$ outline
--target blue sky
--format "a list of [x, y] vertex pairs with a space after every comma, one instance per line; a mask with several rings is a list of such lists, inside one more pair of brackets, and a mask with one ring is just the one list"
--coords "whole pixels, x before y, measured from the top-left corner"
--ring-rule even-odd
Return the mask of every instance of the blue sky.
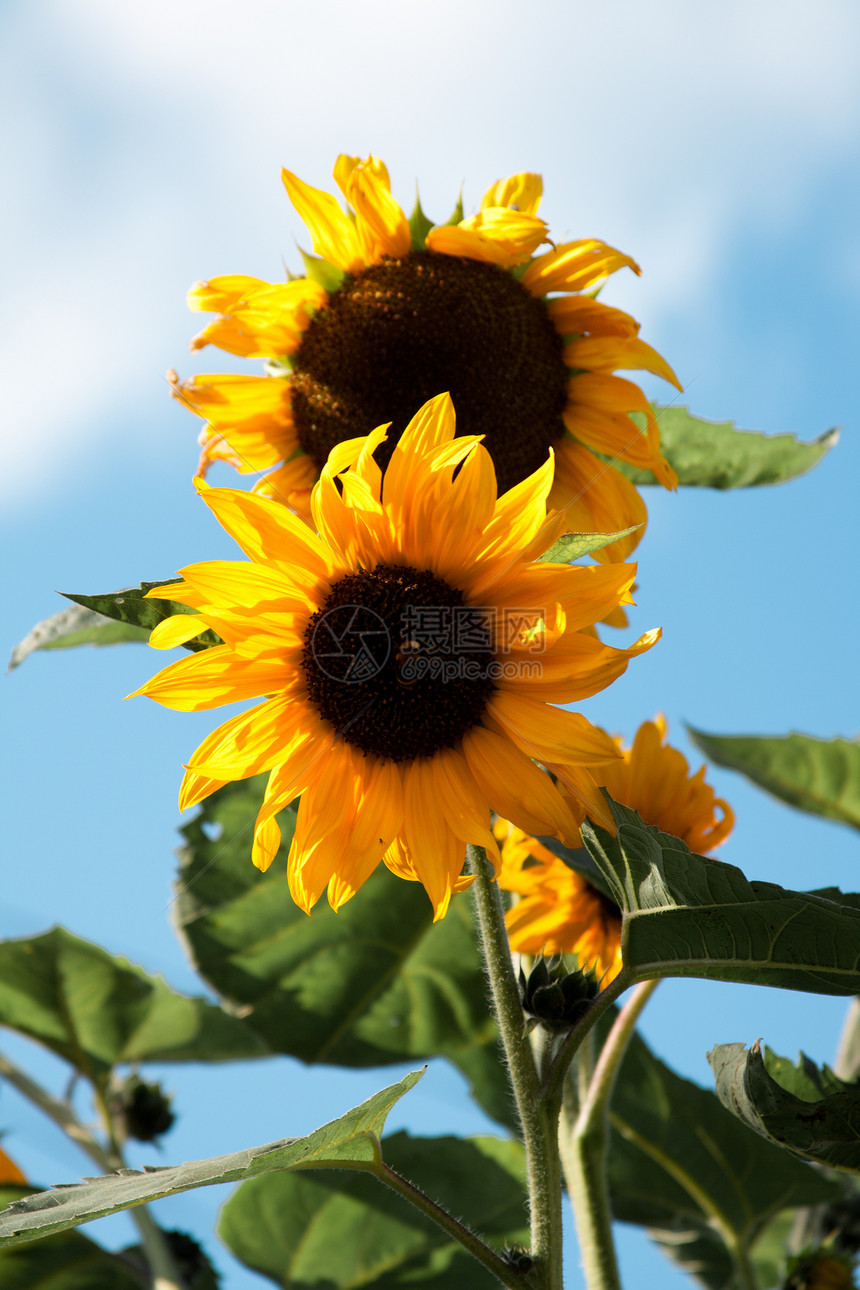
[[[186, 344], [199, 322], [183, 305], [191, 281], [230, 271], [274, 279], [299, 264], [295, 242], [305, 234], [279, 183], [282, 164], [325, 187], [337, 152], [383, 155], [404, 206], [418, 181], [426, 210], [446, 217], [462, 183], [467, 206], [496, 178], [522, 168], [544, 172], [546, 217], [556, 237], [599, 236], [637, 257], [643, 277], [617, 275], [603, 296], [641, 319], [643, 336], [672, 361], [698, 415], [808, 438], [840, 423], [842, 442], [813, 474], [784, 486], [729, 494], [649, 491], [650, 528], [641, 548], [636, 632], [662, 624], [664, 641], [586, 709], [589, 717], [626, 736], [658, 709], [668, 714], [673, 739], [684, 747], [683, 720], [713, 732], [855, 734], [857, 729], [857, 296], [860, 289], [858, 11], [848, 0], [806, 4], [538, 3], [532, 6], [441, 0], [432, 8], [378, 0], [360, 6], [151, 0], [147, 6], [8, 0], [0, 17], [5, 172], [12, 175], [4, 227], [5, 468], [0, 484], [8, 565], [3, 634], [7, 649], [61, 603], [54, 591], [98, 591], [169, 576], [180, 565], [234, 552], [191, 489], [197, 423], [169, 399], [164, 373], [227, 369], [220, 355], [189, 357]], [[194, 992], [198, 987], [168, 922], [180, 765], [213, 722], [211, 714], [173, 714], [143, 700], [119, 702], [161, 663], [140, 646], [35, 656], [4, 682], [6, 871], [2, 934], [30, 935], [59, 921]], [[251, 1068], [169, 1069], [181, 1121], [164, 1145], [169, 1161], [207, 1155], [311, 1129], [390, 1081], [392, 1073], [313, 1072], [285, 1060]], [[836, 1000], [691, 982], [663, 984], [645, 1017], [645, 1035], [683, 1073], [707, 1082], [705, 1051], [715, 1043], [765, 1038], [777, 1050], [831, 1059], [844, 1007]], [[738, 813], [736, 833], [720, 854], [753, 876], [795, 886], [858, 885], [856, 839], [838, 826], [798, 815], [722, 771], [710, 776]], [[56, 1182], [87, 1171], [83, 1160], [11, 1093], [2, 1094], [0, 1116], [10, 1149], [37, 1179]], [[434, 1068], [391, 1121], [420, 1133], [485, 1129], [450, 1071]], [[628, 1282], [647, 1290], [683, 1284], [639, 1236], [622, 1240]], [[179, 1199], [164, 1219], [205, 1233], [221, 1198], [215, 1189]], [[264, 1284], [217, 1250], [228, 1290]], [[58, 1065], [28, 1051], [25, 1058], [58, 1091]], [[126, 1220], [116, 1219], [103, 1239], [126, 1240]], [[26, 1044], [2, 1038], [23, 1059]]]

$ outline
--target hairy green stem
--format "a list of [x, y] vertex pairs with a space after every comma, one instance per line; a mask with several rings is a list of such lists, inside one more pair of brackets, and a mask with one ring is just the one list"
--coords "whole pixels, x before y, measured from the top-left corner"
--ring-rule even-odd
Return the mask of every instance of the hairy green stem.
[[[0, 1077], [4, 1078], [62, 1129], [105, 1173], [112, 1173], [127, 1166], [121, 1152], [115, 1145], [109, 1151], [76, 1116], [70, 1104], [57, 1099], [6, 1057], [0, 1053]], [[186, 1290], [163, 1232], [145, 1206], [136, 1206], [128, 1211], [138, 1231], [151, 1276], [151, 1290]], [[104, 1112], [109, 1125], [111, 1119]]]
[[593, 1002], [584, 1016], [568, 1034], [556, 1053], [550, 1068], [544, 1080], [542, 1094], [547, 1099], [561, 1099], [566, 1074], [573, 1059], [599, 1019], [612, 1005], [618, 997], [631, 983], [623, 968], [618, 976]]
[[468, 1228], [409, 1181], [382, 1161], [374, 1175], [422, 1212], [465, 1248], [510, 1290], [534, 1290], [533, 1281], [509, 1266], [504, 1259]]
[[615, 1020], [592, 1071], [591, 1060], [579, 1062], [570, 1076], [581, 1076], [576, 1095], [565, 1098], [560, 1128], [561, 1157], [575, 1218], [583, 1268], [588, 1290], [622, 1290], [614, 1243], [607, 1173], [607, 1154], [609, 1130], [608, 1106], [616, 1076], [641, 1012], [657, 985], [657, 981], [648, 981], [639, 985]]
[[620, 1011], [603, 1046], [589, 1084], [588, 1093], [581, 1106], [578, 1121], [583, 1129], [598, 1119], [606, 1117], [606, 1111], [618, 1071], [641, 1013], [659, 983], [656, 979], [641, 983], [635, 988], [626, 1004]]
[[544, 1290], [562, 1290], [561, 1176], [558, 1149], [558, 1115], [562, 1093], [541, 1098], [540, 1083], [531, 1047], [524, 1031], [523, 1010], [510, 952], [500, 891], [483, 847], [467, 846], [467, 868], [475, 877], [473, 889], [480, 949], [482, 953], [522, 1131], [525, 1153], [530, 1216], [531, 1254], [536, 1266], [532, 1281]]

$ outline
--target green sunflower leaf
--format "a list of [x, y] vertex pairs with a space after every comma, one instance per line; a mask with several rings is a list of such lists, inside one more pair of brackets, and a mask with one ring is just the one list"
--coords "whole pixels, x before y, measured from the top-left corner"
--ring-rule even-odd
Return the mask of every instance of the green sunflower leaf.
[[184, 995], [121, 958], [58, 927], [37, 937], [0, 942], [0, 1023], [43, 1044], [97, 1084], [103, 1080], [114, 1065], [147, 1060], [161, 1062], [238, 1060], [268, 1055], [264, 1043], [239, 1020], [203, 999]]
[[635, 1034], [621, 1067], [610, 1105], [609, 1179], [612, 1209], [616, 1219], [648, 1228], [667, 1254], [710, 1290], [737, 1290], [748, 1283], [737, 1278], [737, 1253], [755, 1258], [757, 1243], [774, 1217], [786, 1208], [822, 1203], [837, 1197], [841, 1189], [807, 1165], [761, 1139], [725, 1109], [714, 1092], [678, 1075], [651, 1053], [644, 1041]]
[[226, 785], [204, 802], [199, 813], [182, 831], [185, 841], [177, 882], [176, 925], [200, 974], [272, 1050], [305, 1060], [360, 1068], [445, 1055], [483, 1088], [482, 1102], [507, 1123], [511, 1114], [509, 1093], [493, 1084], [496, 1038], [471, 921], [471, 902], [466, 895], [455, 897], [445, 919], [434, 925], [432, 908], [422, 885], [402, 880], [382, 866], [336, 915], [322, 898], [309, 917], [293, 903], [284, 871], [296, 813], [281, 813], [282, 842], [278, 857], [265, 875], [252, 866], [250, 856], [253, 823], [261, 804], [265, 777]]
[[[48, 1287], [52, 1290], [141, 1290], [142, 1282], [140, 1275], [120, 1256], [106, 1250], [80, 1233], [72, 1232], [58, 1235], [28, 1246], [0, 1250], [0, 1284], [4, 1290], [35, 1290]], [[0, 1190], [0, 1210], [32, 1193], [32, 1188], [4, 1186]]]
[[[151, 589], [177, 582], [175, 577], [168, 580], [141, 583], [138, 588], [128, 588], [117, 592], [94, 595], [71, 593], [62, 593], [66, 598], [111, 620], [151, 630], [166, 618], [178, 614], [194, 614], [194, 610], [171, 600], [158, 598], [146, 599], [146, 593]], [[198, 650], [222, 643], [220, 637], [214, 632], [207, 629], [185, 644], [185, 649]]]
[[611, 801], [618, 832], [616, 837], [586, 822], [582, 830], [584, 844], [598, 864], [623, 915], [621, 943], [625, 977], [631, 982], [666, 976], [684, 976], [763, 985], [833, 995], [860, 995], [860, 911], [853, 898], [829, 888], [828, 895], [792, 891], [768, 882], [750, 882], [736, 866], [692, 854], [683, 842], [643, 823], [636, 812]]
[[424, 1071], [416, 1071], [378, 1093], [344, 1115], [301, 1138], [284, 1139], [257, 1147], [182, 1165], [121, 1172], [54, 1189], [22, 1199], [0, 1213], [0, 1248], [23, 1244], [122, 1210], [198, 1187], [243, 1180], [276, 1171], [295, 1169], [378, 1169], [381, 1158], [380, 1140], [389, 1109], [419, 1081]]
[[[325, 1285], [326, 1290], [350, 1290], [357, 1286], [389, 1289], [417, 1286], [424, 1290], [493, 1290], [499, 1283], [456, 1242], [410, 1204], [374, 1178], [354, 1173], [274, 1173], [242, 1184], [222, 1208], [218, 1234], [240, 1261], [286, 1290], [307, 1290]], [[382, 1145], [386, 1163], [482, 1236], [492, 1246], [529, 1243], [523, 1151], [519, 1143], [488, 1137], [463, 1140], [451, 1137], [420, 1139], [401, 1132], [385, 1138]]]
[[114, 621], [93, 610], [76, 604], [37, 623], [12, 651], [8, 666], [10, 672], [22, 663], [25, 658], [34, 651], [73, 647], [89, 644], [100, 646], [135, 641], [147, 642], [149, 635], [148, 629], [127, 623]]
[[412, 251], [421, 251], [425, 249], [427, 233], [435, 226], [434, 222], [427, 217], [422, 208], [419, 197], [416, 192], [415, 205], [409, 220], [409, 225], [412, 238]]
[[[801, 441], [791, 434], [770, 435], [736, 429], [733, 422], [712, 422], [692, 415], [687, 407], [654, 405], [654, 411], [658, 418], [662, 452], [678, 474], [680, 485], [726, 489], [779, 483], [799, 476], [813, 468], [838, 440], [838, 430], [833, 428], [809, 443]], [[637, 485], [655, 484], [653, 473], [613, 460], [614, 465]], [[640, 424], [644, 425], [644, 417], [634, 413]]]
[[839, 738], [826, 740], [793, 732], [783, 737], [719, 736], [688, 728], [691, 739], [714, 763], [740, 772], [773, 796], [799, 809], [860, 829], [860, 743]]
[[746, 1125], [764, 1137], [798, 1154], [833, 1168], [860, 1174], [860, 1083], [845, 1083], [826, 1066], [820, 1068], [801, 1052], [797, 1065], [765, 1048], [764, 1056], [759, 1042], [748, 1050], [741, 1044], [718, 1045], [708, 1056], [714, 1072], [717, 1093], [722, 1103]]
[[642, 525], [636, 525], [626, 529], [610, 533], [568, 533], [559, 538], [547, 552], [538, 559], [542, 562], [568, 563], [594, 552], [636, 531]]

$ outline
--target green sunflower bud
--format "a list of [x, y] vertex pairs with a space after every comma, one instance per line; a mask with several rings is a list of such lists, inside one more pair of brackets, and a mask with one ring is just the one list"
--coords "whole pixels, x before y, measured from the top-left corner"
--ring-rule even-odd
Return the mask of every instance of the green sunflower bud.
[[541, 956], [536, 961], [528, 977], [520, 970], [519, 984], [524, 1011], [549, 1029], [559, 1031], [570, 1030], [584, 1014], [599, 991], [598, 982], [592, 973], [580, 970], [568, 973], [561, 959], [546, 959]]
[[172, 1097], [165, 1093], [158, 1082], [148, 1083], [135, 1076], [131, 1076], [115, 1089], [111, 1099], [113, 1112], [120, 1118], [127, 1137], [147, 1142], [153, 1141], [169, 1130], [175, 1122], [175, 1116], [171, 1108]]

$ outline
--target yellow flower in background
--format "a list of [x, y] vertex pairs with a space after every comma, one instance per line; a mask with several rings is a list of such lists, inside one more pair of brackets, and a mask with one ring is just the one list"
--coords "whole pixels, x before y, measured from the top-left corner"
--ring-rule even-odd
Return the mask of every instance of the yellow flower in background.
[[[621, 969], [620, 931], [622, 918], [616, 904], [529, 834], [502, 819], [493, 828], [502, 850], [500, 885], [522, 897], [506, 916], [512, 949], [525, 953], [576, 953], [581, 965], [591, 965], [608, 984]], [[640, 726], [631, 749], [623, 749], [620, 739], [615, 741], [622, 756], [594, 773], [613, 799], [636, 810], [645, 822], [681, 839], [699, 855], [725, 842], [735, 824], [732, 809], [705, 781], [705, 765], [692, 776], [684, 754], [666, 743], [666, 720], [661, 716]]]
[[[630, 257], [594, 238], [554, 244], [537, 212], [543, 185], [538, 174], [517, 174], [490, 187], [477, 214], [432, 229], [422, 215], [413, 227], [392, 195], [384, 163], [341, 155], [333, 174], [348, 207], [285, 170], [283, 176], [289, 197], [307, 225], [316, 257], [305, 256], [306, 276], [275, 284], [237, 274], [194, 285], [189, 295], [190, 307], [219, 315], [192, 341], [192, 350], [213, 344], [233, 354], [270, 360], [266, 376], [205, 374], [182, 382], [171, 372], [174, 394], [207, 423], [201, 435], [201, 472], [215, 459], [225, 459], [242, 471], [275, 470], [257, 484], [261, 491], [307, 514], [311, 489], [333, 448], [390, 420], [393, 429], [377, 456], [383, 466], [417, 405], [444, 389], [451, 392], [462, 433], [481, 435], [495, 466], [500, 494], [526, 479], [555, 451], [556, 471], [549, 506], [568, 507], [569, 527], [583, 531], [614, 531], [645, 523], [647, 510], [633, 484], [595, 453], [648, 469], [668, 488], [677, 479], [660, 452], [658, 426], [641, 388], [615, 371], [644, 369], [678, 385], [670, 366], [638, 336], [639, 325], [631, 316], [594, 299], [595, 290], [620, 268], [640, 269]], [[601, 561], [624, 560], [641, 536], [641, 531], [598, 552]], [[644, 414], [643, 431], [628, 414]]]
[[0, 1185], [17, 1184], [26, 1184], [27, 1181], [25, 1176], [15, 1162], [0, 1147]]
[[502, 887], [522, 897], [507, 913], [506, 918], [511, 948], [520, 953], [575, 953], [580, 965], [590, 967], [608, 984], [621, 970], [620, 934], [621, 919], [618, 907], [597, 888], [529, 834], [501, 819], [494, 827], [494, 834], [501, 845], [502, 865], [498, 881]]
[[580, 715], [552, 705], [579, 700], [605, 687], [660, 636], [651, 631], [626, 650], [612, 649], [588, 633], [591, 625], [628, 600], [636, 566], [619, 564], [584, 567], [535, 562], [564, 529], [564, 515], [545, 513], [554, 470], [551, 456], [534, 474], [499, 498], [491, 458], [474, 436], [456, 437], [451, 399], [438, 395], [411, 420], [390, 455], [384, 478], [375, 454], [386, 441], [386, 428], [337, 446], [312, 494], [312, 514], [319, 536], [286, 506], [258, 494], [200, 486], [203, 499], [250, 561], [209, 561], [181, 569], [182, 581], [156, 591], [198, 612], [168, 618], [152, 632], [151, 644], [166, 649], [212, 627], [225, 642], [172, 664], [137, 691], [179, 710], [199, 710], [264, 695], [262, 703], [229, 719], [204, 740], [189, 761], [179, 800], [184, 810], [228, 781], [270, 772], [253, 842], [253, 862], [265, 870], [281, 844], [276, 815], [301, 796], [287, 871], [293, 898], [308, 912], [325, 889], [335, 909], [355, 893], [381, 860], [401, 876], [424, 883], [438, 918], [467, 881], [461, 877], [466, 842], [497, 848], [489, 826], [491, 808], [523, 828], [575, 844], [585, 812], [613, 827], [594, 775], [622, 756], [615, 742]]

